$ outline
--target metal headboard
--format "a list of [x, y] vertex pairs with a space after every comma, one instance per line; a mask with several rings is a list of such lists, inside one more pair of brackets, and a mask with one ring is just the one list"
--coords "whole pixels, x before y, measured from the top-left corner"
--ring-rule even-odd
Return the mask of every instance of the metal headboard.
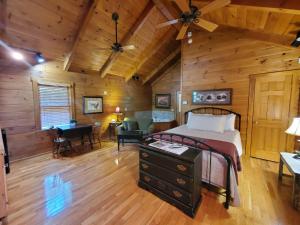
[[226, 109], [213, 107], [199, 107], [201, 108], [196, 108], [188, 111], [184, 113], [185, 119], [185, 123], [187, 123], [188, 117], [188, 113], [191, 112], [197, 114], [207, 114], [220, 115], [224, 115], [231, 114], [231, 113], [236, 115], [235, 126], [236, 129], [240, 131], [241, 127], [241, 116], [240, 114]]

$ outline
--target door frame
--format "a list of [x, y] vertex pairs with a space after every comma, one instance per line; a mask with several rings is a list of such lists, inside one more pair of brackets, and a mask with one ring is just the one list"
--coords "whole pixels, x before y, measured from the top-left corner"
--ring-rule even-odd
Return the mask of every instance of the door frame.
[[[254, 101], [255, 97], [255, 86], [256, 78], [261, 77], [263, 77], [272, 74], [286, 72], [292, 72], [292, 85], [291, 83], [292, 88], [291, 92], [289, 108], [289, 114], [288, 118], [289, 122], [290, 125], [293, 119], [293, 118], [297, 116], [298, 112], [299, 91], [300, 85], [300, 70], [286, 70], [282, 71], [277, 71], [265, 73], [253, 74], [249, 75], [249, 89], [248, 108], [247, 121], [246, 144], [246, 155], [250, 157], [251, 155], [252, 132], [253, 122]], [[287, 151], [292, 151], [294, 148], [295, 142], [295, 138], [288, 134], [287, 139]]]

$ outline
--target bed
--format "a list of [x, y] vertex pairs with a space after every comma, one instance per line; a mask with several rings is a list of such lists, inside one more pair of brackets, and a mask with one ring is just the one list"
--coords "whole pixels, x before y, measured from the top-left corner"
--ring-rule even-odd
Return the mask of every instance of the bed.
[[[185, 113], [185, 124], [158, 134], [156, 134], [156, 138], [162, 139], [174, 142], [179, 142], [185, 144], [196, 146], [198, 149], [203, 151], [202, 170], [202, 182], [206, 183], [208, 187], [212, 187], [212, 190], [216, 190], [220, 194], [225, 196], [226, 200], [224, 204], [225, 208], [229, 208], [229, 205], [234, 206], [240, 206], [240, 199], [238, 189], [238, 173], [241, 169], [239, 158], [241, 157], [243, 151], [241, 141], [240, 133], [241, 119], [241, 115], [235, 112], [226, 109], [211, 107], [203, 107], [199, 108], [193, 109]], [[233, 128], [230, 130], [226, 130], [223, 132], [217, 132], [190, 128], [187, 123], [190, 113], [199, 115], [200, 114], [209, 116], [212, 115], [217, 115], [216, 118], [220, 115], [234, 115]]]

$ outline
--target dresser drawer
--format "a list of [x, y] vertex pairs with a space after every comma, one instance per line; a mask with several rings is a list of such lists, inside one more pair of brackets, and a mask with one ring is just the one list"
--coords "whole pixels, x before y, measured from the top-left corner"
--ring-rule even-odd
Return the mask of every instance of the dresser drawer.
[[191, 192], [193, 189], [193, 179], [191, 178], [172, 171], [161, 167], [143, 160], [140, 160], [140, 170], [160, 178], [160, 179], [165, 180], [189, 192]]
[[148, 150], [141, 149], [140, 152], [140, 159], [142, 159], [162, 167], [168, 168], [174, 171], [187, 176], [193, 176], [193, 164], [189, 164], [185, 162], [178, 160], [172, 157], [165, 156], [162, 154], [160, 154], [152, 152], [146, 151]]
[[140, 180], [156, 188], [173, 198], [186, 204], [191, 206], [192, 204], [192, 195], [189, 193], [183, 190], [178, 188], [171, 184], [167, 182], [163, 181], [156, 177], [146, 173], [142, 172], [140, 172]]

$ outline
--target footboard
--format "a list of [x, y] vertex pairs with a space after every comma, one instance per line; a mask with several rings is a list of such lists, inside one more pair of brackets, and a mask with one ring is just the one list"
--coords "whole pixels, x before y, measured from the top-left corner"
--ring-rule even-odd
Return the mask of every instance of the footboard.
[[225, 192], [217, 193], [223, 195], [225, 194], [226, 201], [224, 203], [224, 207], [228, 210], [231, 198], [231, 188], [230, 190], [231, 184], [231, 176], [230, 170], [232, 163], [230, 156], [229, 156], [224, 153], [219, 152], [215, 149], [200, 140], [199, 140], [189, 137], [182, 135], [170, 133], [156, 133], [158, 134], [153, 134], [148, 136], [143, 140], [146, 142], [151, 139], [162, 140], [177, 143], [193, 147], [197, 149], [199, 149], [199, 151], [207, 151], [209, 154], [209, 166], [208, 170], [209, 172], [208, 181], [204, 183], [206, 183], [210, 186], [216, 186], [211, 182], [212, 164], [212, 154], [216, 154], [221, 157], [223, 158], [226, 163], [226, 185]]

